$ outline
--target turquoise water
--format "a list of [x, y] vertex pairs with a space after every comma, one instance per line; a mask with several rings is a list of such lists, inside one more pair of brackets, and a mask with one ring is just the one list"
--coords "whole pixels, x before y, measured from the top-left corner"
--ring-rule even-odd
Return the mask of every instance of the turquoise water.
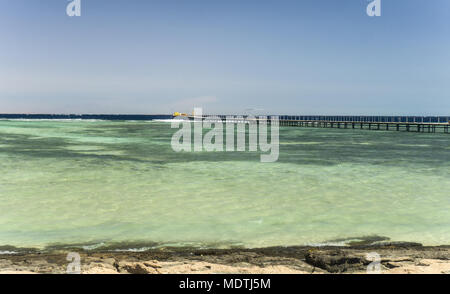
[[0, 245], [41, 248], [52, 244], [86, 244], [94, 248], [96, 244], [114, 244], [124, 242], [165, 246], [254, 247], [285, 245], [332, 244], [332, 240], [365, 236], [385, 236], [394, 241], [412, 241], [429, 245], [450, 244], [450, 136], [443, 134], [425, 134], [394, 132], [305, 128], [280, 128], [280, 159], [274, 163], [261, 163], [259, 154], [254, 152], [221, 152], [175, 153], [169, 144], [174, 130], [165, 122], [101, 121], [41, 121], [1, 120], [0, 128]]

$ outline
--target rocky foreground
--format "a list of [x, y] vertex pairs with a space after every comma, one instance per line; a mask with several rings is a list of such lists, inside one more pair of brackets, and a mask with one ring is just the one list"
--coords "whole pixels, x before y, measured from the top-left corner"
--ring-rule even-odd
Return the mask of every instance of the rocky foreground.
[[[142, 252], [100, 252], [78, 251], [80, 258], [80, 270], [82, 274], [171, 274], [176, 273], [187, 274], [211, 273], [292, 274], [355, 273], [366, 273], [368, 267], [376, 271], [378, 269], [384, 274], [403, 274], [407, 273], [422, 274], [450, 274], [450, 246], [424, 247], [418, 244], [385, 244], [380, 246], [354, 247], [278, 247], [258, 249], [212, 249], [208, 250], [169, 248], [158, 249]], [[68, 251], [59, 251], [10, 254], [0, 255], [0, 273], [29, 273], [62, 274], [66, 273], [70, 261], [67, 260]], [[379, 263], [373, 257], [380, 256]]]

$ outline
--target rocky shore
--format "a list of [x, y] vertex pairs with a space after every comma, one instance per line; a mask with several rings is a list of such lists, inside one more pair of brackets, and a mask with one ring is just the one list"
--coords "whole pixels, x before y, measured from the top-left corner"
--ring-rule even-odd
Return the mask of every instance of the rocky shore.
[[[75, 250], [80, 256], [80, 273], [85, 274], [167, 274], [178, 273], [182, 274], [213, 273], [289, 274], [366, 273], [368, 266], [375, 270], [380, 270], [382, 274], [450, 274], [450, 246], [426, 247], [413, 243], [388, 244], [374, 246], [324, 247], [277, 247], [254, 249], [206, 249], [184, 248], [166, 248], [154, 249], [142, 252], [93, 251]], [[66, 273], [68, 265], [67, 255], [69, 251], [65, 250], [56, 250], [49, 252], [32, 252], [0, 255], [0, 273], [9, 274], [32, 274], [36, 273], [51, 274], [62, 274]]]

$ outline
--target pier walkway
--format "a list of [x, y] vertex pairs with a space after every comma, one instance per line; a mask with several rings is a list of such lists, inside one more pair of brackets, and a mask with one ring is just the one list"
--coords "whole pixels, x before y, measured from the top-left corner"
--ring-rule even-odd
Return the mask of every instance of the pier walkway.
[[[405, 116], [401, 117], [393, 116], [278, 116], [280, 126], [301, 127], [331, 128], [350, 129], [380, 130], [393, 131], [399, 131], [429, 133], [449, 133], [450, 121], [450, 117], [429, 117]], [[202, 118], [209, 121], [230, 121], [234, 123], [248, 123], [253, 122], [260, 123], [263, 119], [257, 117], [241, 116], [211, 115], [203, 115]], [[271, 124], [271, 116], [267, 116], [267, 124]], [[188, 118], [194, 119], [193, 115]]]

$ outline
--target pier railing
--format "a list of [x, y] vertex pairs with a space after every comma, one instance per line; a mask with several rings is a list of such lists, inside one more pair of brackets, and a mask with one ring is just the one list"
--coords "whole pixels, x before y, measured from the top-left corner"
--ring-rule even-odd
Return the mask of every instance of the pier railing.
[[[280, 126], [305, 127], [331, 128], [381, 130], [386, 130], [414, 132], [423, 132], [434, 133], [438, 132], [445, 133], [449, 133], [450, 117], [446, 116], [420, 117], [421, 116], [288, 116], [282, 115], [278, 117]], [[266, 120], [259, 117], [249, 116], [206, 115], [203, 115], [202, 118], [211, 121], [230, 121], [236, 123], [249, 123], [253, 122], [258, 124], [264, 120], [270, 125], [272, 116], [266, 116]], [[192, 115], [190, 118], [195, 119]]]

